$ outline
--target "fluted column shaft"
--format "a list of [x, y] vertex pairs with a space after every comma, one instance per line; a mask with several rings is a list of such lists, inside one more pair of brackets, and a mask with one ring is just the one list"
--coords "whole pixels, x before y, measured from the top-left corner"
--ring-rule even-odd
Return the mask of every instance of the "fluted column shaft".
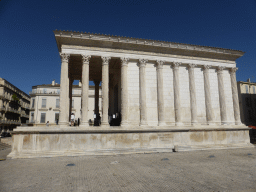
[[241, 123], [240, 112], [239, 103], [237, 87], [236, 74], [236, 72], [238, 68], [232, 68], [230, 69], [231, 85], [232, 91], [233, 105], [234, 113], [235, 123], [236, 125], [240, 125]]
[[163, 84], [163, 66], [165, 62], [163, 61], [157, 61], [157, 96], [158, 112], [158, 125], [161, 126], [165, 126], [166, 124], [165, 122], [164, 105]]
[[60, 105], [59, 124], [61, 127], [65, 127], [68, 125], [69, 119], [69, 87], [68, 68], [68, 64], [70, 56], [69, 54], [62, 53], [60, 54], [62, 62], [61, 69], [60, 89]]
[[128, 125], [128, 90], [127, 75], [127, 71], [129, 58], [121, 58], [121, 116], [122, 120], [121, 122], [121, 126]]
[[221, 120], [221, 124], [227, 124], [227, 112], [226, 108], [225, 93], [223, 78], [223, 71], [224, 67], [221, 66], [217, 68], [218, 84], [219, 96], [220, 110]]
[[176, 126], [182, 125], [183, 124], [181, 118], [181, 110], [180, 99], [180, 95], [179, 78], [179, 66], [182, 64], [180, 63], [173, 63], [173, 79], [174, 95], [174, 100], [175, 116], [175, 122]]
[[88, 117], [88, 110], [89, 92], [89, 61], [91, 57], [92, 56], [86, 55], [82, 55], [82, 111], [81, 122], [81, 126], [89, 126]]
[[196, 65], [194, 64], [189, 64], [188, 68], [189, 76], [189, 83], [190, 95], [190, 99], [191, 115], [191, 124], [193, 125], [197, 123], [197, 110], [196, 97], [195, 80], [194, 73], [194, 69]]
[[204, 65], [203, 68], [204, 82], [205, 98], [206, 112], [206, 116], [207, 122], [208, 124], [212, 124], [213, 122], [213, 113], [211, 101], [210, 83], [209, 80], [209, 68], [212, 67], [208, 65]]
[[102, 59], [102, 96], [103, 104], [102, 117], [102, 121], [101, 125], [104, 126], [109, 126], [108, 120], [108, 116], [109, 100], [109, 63], [110, 57], [101, 57]]
[[139, 62], [139, 81], [140, 99], [140, 124], [141, 126], [149, 124], [147, 122], [147, 114], [146, 97], [146, 82], [145, 75], [146, 77], [145, 71], [147, 60], [143, 59], [140, 59]]

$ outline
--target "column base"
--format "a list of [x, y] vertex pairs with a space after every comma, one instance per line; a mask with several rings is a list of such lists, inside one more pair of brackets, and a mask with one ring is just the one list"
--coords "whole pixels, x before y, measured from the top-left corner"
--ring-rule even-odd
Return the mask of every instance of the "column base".
[[176, 122], [175, 125], [178, 126], [182, 126], [185, 125], [181, 122]]
[[143, 121], [141, 123], [140, 121], [140, 126], [147, 126], [149, 124], [147, 122]]
[[191, 126], [198, 126], [200, 124], [196, 121], [192, 121], [191, 124]]
[[242, 125], [242, 122], [238, 121], [234, 123], [236, 124], [234, 125]]
[[159, 121], [158, 126], [166, 126], [168, 125], [164, 122], [160, 122]]

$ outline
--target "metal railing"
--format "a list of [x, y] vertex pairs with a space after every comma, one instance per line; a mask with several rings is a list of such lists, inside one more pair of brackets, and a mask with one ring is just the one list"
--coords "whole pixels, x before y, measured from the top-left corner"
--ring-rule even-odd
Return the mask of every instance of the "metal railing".
[[31, 95], [36, 94], [46, 94], [59, 95], [60, 93], [61, 92], [49, 91], [39, 91], [33, 92], [33, 91], [28, 93]]

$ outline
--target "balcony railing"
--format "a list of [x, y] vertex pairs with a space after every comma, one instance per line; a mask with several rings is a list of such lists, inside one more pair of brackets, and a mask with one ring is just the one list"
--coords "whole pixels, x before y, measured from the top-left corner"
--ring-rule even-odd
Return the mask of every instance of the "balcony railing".
[[3, 124], [13, 124], [17, 125], [21, 124], [21, 121], [15, 120], [0, 120], [0, 123]]
[[59, 95], [60, 93], [61, 92], [51, 91], [37, 91], [35, 92], [33, 91], [28, 93], [31, 95], [36, 94], [46, 94]]

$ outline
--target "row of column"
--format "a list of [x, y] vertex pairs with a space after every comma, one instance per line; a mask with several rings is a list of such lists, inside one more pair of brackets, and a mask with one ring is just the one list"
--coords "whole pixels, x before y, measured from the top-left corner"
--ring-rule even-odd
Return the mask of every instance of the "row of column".
[[[68, 66], [69, 54], [61, 54], [62, 62], [61, 73], [60, 112], [60, 120], [59, 124], [63, 126], [67, 124], [69, 115], [68, 112], [68, 91], [66, 90], [68, 86]], [[81, 126], [89, 126], [88, 121], [88, 105], [89, 83], [89, 61], [92, 56], [82, 55], [82, 109]], [[127, 70], [129, 58], [121, 58], [121, 109], [122, 119], [121, 126], [125, 126], [128, 125], [128, 95]], [[140, 125], [143, 126], [147, 125], [146, 87], [146, 74], [145, 70], [147, 61], [146, 59], [139, 59], [139, 74], [140, 108]], [[110, 57], [102, 57], [102, 98], [103, 102], [102, 119], [102, 126], [109, 126], [108, 121], [108, 113], [109, 97], [108, 93], [109, 77], [109, 65]], [[158, 126], [165, 126], [164, 109], [163, 69], [164, 61], [158, 60], [160, 61], [156, 61], [157, 67], [157, 95], [158, 117]], [[182, 125], [182, 120], [180, 100], [179, 73], [179, 67], [181, 63], [175, 62], [172, 64], [173, 70], [174, 104], [175, 112], [175, 124], [178, 126]], [[196, 64], [188, 64], [190, 97], [191, 119], [191, 125], [197, 125], [197, 114], [196, 95], [194, 71]], [[205, 95], [206, 117], [208, 125], [213, 124], [213, 111], [211, 102], [211, 98], [209, 74], [210, 65], [203, 65], [204, 85]], [[221, 120], [221, 124], [227, 124], [227, 115], [223, 77], [223, 71], [224, 67], [217, 67], [218, 84]], [[230, 70], [232, 94], [234, 110], [235, 124], [241, 124], [236, 79], [236, 72], [237, 68], [231, 68]], [[99, 107], [95, 108], [96, 111]]]

